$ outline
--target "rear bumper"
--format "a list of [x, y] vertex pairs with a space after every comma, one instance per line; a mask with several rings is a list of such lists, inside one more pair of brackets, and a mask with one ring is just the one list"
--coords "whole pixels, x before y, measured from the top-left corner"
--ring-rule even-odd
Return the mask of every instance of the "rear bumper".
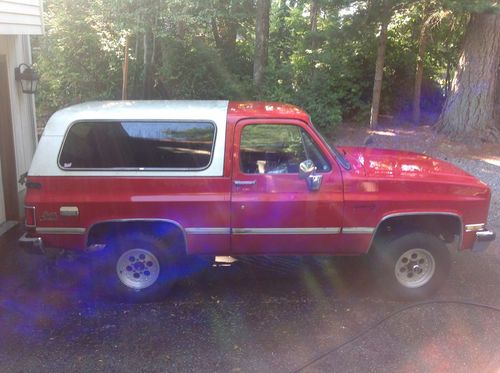
[[484, 230], [482, 231], [477, 231], [476, 234], [476, 238], [473, 246], [472, 251], [476, 252], [480, 252], [486, 250], [490, 244], [496, 237], [496, 233], [488, 230]]
[[43, 241], [41, 237], [28, 237], [28, 233], [24, 233], [18, 240], [19, 245], [25, 252], [29, 254], [40, 255], [45, 255], [45, 249], [43, 243]]

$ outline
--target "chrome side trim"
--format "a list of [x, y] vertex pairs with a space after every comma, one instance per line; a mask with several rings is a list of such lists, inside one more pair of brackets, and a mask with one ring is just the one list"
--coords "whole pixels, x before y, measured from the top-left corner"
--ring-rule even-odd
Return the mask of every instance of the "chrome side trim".
[[375, 228], [371, 227], [345, 227], [342, 229], [342, 233], [347, 234], [373, 234], [373, 233], [375, 230]]
[[233, 228], [231, 232], [235, 235], [268, 235], [272, 234], [293, 235], [313, 234], [317, 235], [326, 234], [339, 234], [342, 228], [338, 227], [323, 227], [307, 228], [303, 228], [297, 227], [299, 228]]
[[237, 186], [247, 186], [254, 185], [256, 184], [256, 180], [233, 180], [233, 183]]
[[369, 245], [367, 252], [369, 251], [373, 244], [374, 239], [382, 223], [391, 218], [398, 217], [406, 216], [425, 215], [441, 215], [450, 216], [456, 218], [458, 218], [460, 226], [460, 235], [458, 245], [459, 250], [462, 247], [464, 230], [463, 229], [463, 221], [461, 216], [455, 213], [447, 212], [407, 212], [403, 213], [396, 213], [387, 215], [382, 218], [377, 225]]
[[230, 234], [232, 229], [228, 228], [215, 228], [195, 227], [191, 227], [189, 228], [185, 228], [186, 234], [199, 235], [222, 234]]
[[486, 224], [482, 223], [478, 224], [466, 224], [465, 227], [465, 231], [467, 232], [480, 231], [485, 230], [486, 226]]
[[37, 227], [35, 232], [42, 234], [65, 234], [76, 235], [85, 234], [86, 230], [85, 228], [75, 227]]

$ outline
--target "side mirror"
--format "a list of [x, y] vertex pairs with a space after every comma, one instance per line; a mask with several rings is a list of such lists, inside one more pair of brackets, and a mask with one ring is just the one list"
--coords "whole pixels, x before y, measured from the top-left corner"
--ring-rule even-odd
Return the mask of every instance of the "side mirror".
[[313, 161], [309, 159], [300, 163], [299, 168], [299, 177], [302, 179], [306, 179], [311, 175], [313, 174], [316, 169], [316, 166], [315, 166]]
[[312, 160], [306, 160], [301, 162], [299, 166], [299, 178], [305, 179], [308, 189], [312, 191], [316, 191], [320, 189], [321, 184], [323, 176], [315, 174], [316, 168]]

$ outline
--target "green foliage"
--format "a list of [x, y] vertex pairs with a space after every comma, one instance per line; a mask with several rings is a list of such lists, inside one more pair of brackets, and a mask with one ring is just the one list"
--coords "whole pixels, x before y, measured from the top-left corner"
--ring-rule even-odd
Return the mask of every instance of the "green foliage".
[[[167, 95], [163, 98], [190, 99], [244, 99], [251, 96], [251, 78], [244, 79], [244, 74], [239, 80], [231, 72], [215, 49], [201, 41], [195, 41], [188, 47], [180, 41], [170, 39], [166, 43], [166, 55], [170, 57], [159, 68], [159, 75], [164, 83]], [[252, 68], [247, 66], [248, 71]]]
[[445, 13], [431, 28], [428, 49], [424, 62], [424, 105], [439, 105], [445, 91], [446, 75], [453, 71], [468, 11], [491, 10], [491, 0], [476, 0], [465, 5], [460, 0], [427, 0], [422, 2], [389, 0], [367, 1], [338, 0], [334, 1], [318, 0], [321, 9], [315, 31], [311, 30], [311, 0], [276, 0], [272, 1], [269, 49], [269, 62], [263, 86], [258, 92], [252, 83], [255, 25], [255, 5], [253, 0], [124, 0], [46, 0], [44, 4], [46, 35], [34, 39], [34, 59], [42, 79], [36, 105], [42, 122], [55, 110], [73, 103], [91, 100], [120, 98], [125, 39], [128, 38], [129, 72], [129, 98], [138, 99], [144, 98], [145, 66], [145, 48], [151, 50], [153, 98], [170, 99], [259, 99], [293, 103], [307, 110], [316, 124], [326, 129], [333, 129], [343, 121], [365, 119], [369, 115], [377, 46], [377, 32], [381, 18], [391, 16], [382, 95], [382, 113], [403, 114], [410, 109], [420, 28], [424, 20], [424, 9]]
[[[312, 35], [308, 19], [302, 15], [308, 10], [308, 3], [290, 9], [280, 9], [274, 24], [277, 29], [271, 30], [270, 55], [280, 57], [273, 60], [268, 72], [268, 77], [263, 91], [257, 98], [290, 102], [302, 107], [309, 112], [314, 123], [320, 127], [333, 129], [345, 119], [366, 111], [369, 103], [369, 96], [365, 91], [371, 89], [372, 61], [366, 58], [366, 40], [356, 29], [351, 27], [351, 20], [345, 19], [341, 20], [336, 9], [330, 17], [321, 19], [319, 23], [321, 30]], [[319, 47], [312, 50], [312, 37], [319, 42]], [[281, 35], [287, 36], [280, 40]]]
[[46, 36], [35, 41], [34, 56], [37, 68], [40, 72], [42, 77], [39, 92], [36, 97], [40, 116], [43, 120], [57, 109], [74, 103], [91, 100], [115, 98], [119, 92], [118, 87], [120, 83], [120, 57], [117, 53], [117, 37], [108, 37], [113, 33], [107, 24], [89, 12], [92, 1], [69, 2], [61, 0], [54, 0], [46, 4], [44, 19], [47, 31]]

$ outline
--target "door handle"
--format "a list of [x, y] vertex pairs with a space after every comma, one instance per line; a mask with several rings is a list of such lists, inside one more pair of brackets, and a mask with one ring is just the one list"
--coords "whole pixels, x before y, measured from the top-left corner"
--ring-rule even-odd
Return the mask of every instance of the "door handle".
[[233, 181], [236, 186], [245, 186], [252, 185], [256, 184], [256, 180], [251, 180], [245, 181], [239, 180], [235, 180]]

